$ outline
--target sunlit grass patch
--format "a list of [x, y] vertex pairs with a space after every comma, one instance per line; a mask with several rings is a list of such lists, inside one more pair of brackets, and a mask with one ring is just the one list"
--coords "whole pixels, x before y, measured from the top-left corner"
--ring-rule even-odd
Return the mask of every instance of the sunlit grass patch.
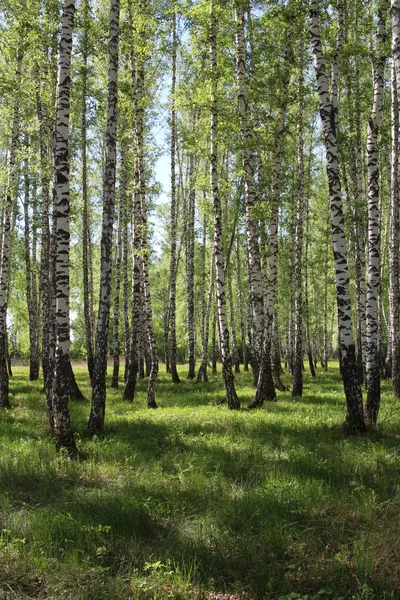
[[[266, 403], [263, 409], [251, 412], [245, 409], [252, 395], [251, 373], [235, 377], [243, 410], [231, 412], [219, 404], [223, 394], [219, 375], [200, 385], [185, 379], [185, 368], [181, 369], [182, 383], [174, 386], [163, 372], [157, 390], [158, 411], [146, 410], [146, 380], [140, 381], [134, 403], [123, 402], [122, 389], [108, 391], [105, 435], [91, 437], [87, 430], [90, 402], [71, 402], [71, 413], [78, 445], [84, 459], [72, 462], [62, 453], [56, 454], [50, 435], [41, 382], [28, 383], [28, 369], [16, 368], [11, 384], [12, 409], [1, 414], [0, 499], [0, 598], [109, 599], [212, 598], [217, 592], [271, 600], [279, 597], [379, 599], [397, 597], [400, 580], [400, 491], [398, 444], [399, 408], [385, 381], [379, 425], [365, 436], [350, 436], [341, 428], [345, 414], [344, 396], [336, 365], [326, 374], [319, 371], [316, 380], [306, 376], [302, 399], [292, 399], [289, 393], [279, 394], [278, 402]], [[78, 381], [89, 401], [90, 393], [85, 369], [76, 369]]]

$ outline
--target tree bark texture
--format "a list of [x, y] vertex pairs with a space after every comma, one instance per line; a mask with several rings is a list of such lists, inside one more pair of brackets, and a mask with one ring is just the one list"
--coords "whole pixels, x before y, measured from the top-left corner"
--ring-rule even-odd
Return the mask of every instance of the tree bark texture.
[[[122, 268], [123, 302], [123, 317], [124, 339], [124, 351], [125, 359], [124, 380], [126, 383], [129, 367], [130, 345], [130, 334], [129, 311], [129, 288], [128, 263], [129, 259], [128, 236], [128, 198], [125, 194], [125, 202], [123, 206], [123, 218], [122, 241]], [[121, 152], [125, 153], [125, 146], [122, 144]]]
[[186, 289], [187, 311], [188, 350], [188, 360], [189, 366], [188, 379], [194, 379], [196, 366], [195, 307], [194, 273], [195, 259], [195, 206], [196, 200], [195, 177], [195, 155], [191, 152], [189, 156], [189, 186], [186, 233]]
[[[0, 291], [0, 408], [10, 408], [9, 395], [9, 377], [7, 365], [7, 349], [6, 345], [7, 335], [7, 319], [8, 289], [10, 273], [11, 231], [11, 215], [13, 203], [13, 198], [16, 193], [16, 156], [18, 144], [19, 128], [19, 99], [17, 94], [13, 109], [13, 113], [11, 129], [11, 142], [8, 163], [8, 177], [5, 197], [4, 202], [4, 213], [1, 243]], [[17, 90], [20, 88], [22, 60], [22, 55], [20, 52], [17, 57], [17, 62], [15, 76], [15, 83]]]
[[[124, 392], [124, 400], [133, 401], [135, 394], [140, 355], [139, 348], [139, 339], [141, 328], [142, 287], [141, 283], [142, 277], [142, 239], [141, 216], [140, 175], [140, 170], [139, 157], [137, 153], [135, 160], [134, 181], [134, 188], [131, 219], [132, 219], [132, 244], [133, 248], [132, 257], [132, 292], [131, 335], [129, 345], [129, 365]], [[135, 95], [136, 85], [135, 78], [133, 75], [132, 88], [133, 94], [135, 102]]]
[[399, 155], [400, 131], [399, 109], [400, 89], [400, 0], [392, 0], [391, 7], [393, 60], [392, 87], [392, 167], [390, 213], [390, 268], [389, 272], [390, 284], [390, 319], [391, 341], [391, 369], [393, 394], [398, 398], [400, 397], [400, 315], [399, 311], [400, 301], [400, 287], [399, 283], [400, 273], [399, 255], [398, 251], [399, 245], [399, 200], [400, 170]]
[[[206, 315], [207, 300], [206, 299], [206, 268], [207, 234], [207, 224], [206, 213], [203, 217], [202, 232], [201, 268], [201, 333], [202, 355], [202, 359], [196, 380], [197, 383], [201, 382], [202, 378], [205, 374], [204, 381], [207, 381], [207, 372], [204, 373], [203, 368], [205, 345]], [[213, 272], [213, 257], [211, 263], [211, 276]], [[208, 347], [206, 353], [206, 362], [208, 359]], [[204, 200], [206, 197], [206, 193], [203, 189]], [[208, 345], [208, 338], [207, 340], [207, 347]], [[207, 361], [206, 366], [207, 368]]]
[[49, 219], [50, 197], [50, 173], [49, 146], [49, 132], [48, 121], [45, 117], [40, 91], [40, 86], [38, 83], [36, 94], [36, 101], [39, 130], [40, 172], [42, 194], [41, 195], [41, 227], [42, 231], [41, 240], [39, 285], [41, 304], [42, 328], [42, 369], [51, 428], [53, 431], [53, 424], [50, 389], [53, 370], [54, 346], [52, 309], [52, 298], [50, 282], [50, 230]]
[[218, 111], [217, 88], [217, 46], [216, 21], [213, 0], [210, 0], [210, 27], [209, 42], [211, 77], [211, 90], [210, 139], [210, 180], [214, 217], [214, 239], [213, 243], [216, 277], [216, 291], [222, 371], [228, 409], [240, 409], [240, 404], [235, 388], [229, 344], [229, 331], [226, 310], [225, 269], [223, 250], [222, 212], [218, 182]]
[[87, 183], [87, 103], [89, 38], [89, 7], [88, 0], [84, 0], [83, 11], [84, 26], [82, 45], [82, 58], [83, 62], [82, 71], [82, 96], [81, 119], [81, 145], [82, 167], [82, 237], [83, 241], [82, 246], [83, 293], [84, 313], [86, 343], [87, 359], [88, 369], [91, 383], [93, 383], [94, 353], [93, 350], [93, 320], [91, 316], [93, 312], [93, 291], [90, 284], [89, 257], [89, 249], [91, 245], [89, 210]]
[[252, 365], [255, 385], [258, 385], [262, 360], [264, 327], [264, 294], [259, 245], [258, 240], [258, 221], [256, 215], [257, 204], [255, 178], [255, 169], [252, 145], [252, 132], [250, 121], [246, 80], [246, 43], [244, 27], [244, 6], [242, 0], [237, 0], [235, 4], [236, 16], [236, 74], [238, 97], [238, 102], [241, 136], [242, 164], [244, 173], [246, 233], [248, 254], [249, 286], [249, 300], [251, 304], [252, 326]]
[[[267, 311], [265, 323], [264, 342], [267, 348], [271, 348], [272, 344], [272, 329], [274, 317], [276, 312], [277, 296], [278, 266], [278, 228], [279, 206], [281, 183], [281, 170], [285, 139], [285, 121], [287, 109], [290, 75], [291, 53], [290, 45], [288, 45], [285, 52], [282, 75], [281, 76], [281, 91], [279, 103], [279, 110], [275, 133], [275, 146], [273, 152], [272, 163], [271, 186], [271, 204], [269, 224], [269, 261], [268, 278], [266, 292], [266, 303]], [[280, 379], [280, 372], [275, 368], [273, 376], [278, 388], [282, 390], [286, 388]]]
[[379, 189], [378, 148], [377, 149], [378, 134], [383, 108], [384, 76], [386, 57], [383, 53], [382, 46], [385, 40], [386, 34], [385, 22], [388, 4], [387, 0], [381, 0], [378, 12], [378, 29], [377, 33], [378, 47], [378, 56], [374, 70], [374, 96], [372, 112], [368, 122], [367, 135], [368, 185], [368, 268], [366, 314], [367, 336], [366, 370], [367, 398], [365, 406], [365, 418], [368, 423], [376, 424], [380, 403], [380, 367], [378, 337], [378, 302], [380, 287], [381, 262], [380, 257]]
[[[319, 16], [319, 1], [311, 0], [309, 17], [310, 33], [318, 91], [320, 116], [322, 123], [326, 154], [328, 183], [332, 222], [332, 229], [336, 290], [342, 374], [347, 405], [346, 424], [351, 432], [364, 432], [365, 428], [361, 387], [359, 383], [355, 345], [353, 337], [349, 287], [349, 272], [347, 259], [345, 234], [338, 160], [337, 135], [337, 105], [335, 105], [335, 87], [338, 83], [333, 80], [332, 95], [330, 94], [320, 33]], [[337, 69], [333, 68], [333, 72], [337, 74]]]
[[121, 279], [122, 249], [122, 234], [124, 214], [123, 206], [126, 201], [126, 190], [127, 180], [126, 165], [124, 161], [124, 157], [121, 157], [121, 169], [119, 191], [119, 199], [118, 222], [116, 250], [115, 274], [114, 279], [113, 325], [113, 371], [111, 383], [111, 387], [118, 389], [119, 385], [120, 349], [119, 325], [120, 321], [120, 301]]
[[243, 366], [243, 371], [248, 371], [248, 362], [247, 339], [247, 320], [245, 317], [244, 296], [243, 292], [241, 274], [240, 248], [239, 243], [239, 234], [238, 227], [237, 225], [236, 238], [236, 268], [238, 291], [238, 303], [240, 324], [241, 342]]
[[[39, 305], [37, 291], [36, 260], [36, 234], [37, 212], [37, 205], [36, 190], [31, 191], [29, 172], [29, 143], [27, 140], [26, 149], [28, 155], [25, 160], [24, 177], [24, 194], [25, 254], [26, 280], [26, 291], [29, 325], [29, 332], [30, 364], [29, 373], [30, 381], [36, 381], [39, 376], [40, 363], [39, 340]], [[29, 209], [30, 203], [33, 208], [32, 214], [33, 230], [31, 235], [30, 226]]]
[[202, 360], [197, 377], [197, 382], [200, 382], [202, 377], [203, 377], [204, 382], [208, 381], [207, 369], [208, 367], [208, 354], [209, 332], [209, 325], [212, 302], [214, 296], [215, 262], [214, 254], [212, 254], [210, 265], [210, 274], [208, 295], [204, 310], [205, 311], [204, 318], [204, 330], [202, 342]]
[[258, 223], [255, 212], [257, 203], [256, 192], [254, 159], [252, 145], [252, 130], [250, 124], [250, 119], [246, 81], [246, 44], [244, 28], [244, 6], [242, 0], [238, 0], [235, 5], [236, 13], [236, 75], [238, 94], [238, 100], [242, 147], [242, 162], [244, 173], [246, 213], [246, 230], [248, 253], [249, 283], [249, 298], [252, 309], [252, 360], [254, 379], [256, 383], [256, 394], [249, 407], [261, 406], [265, 400], [271, 400], [275, 398], [275, 391], [272, 378], [270, 354], [270, 346], [265, 344], [264, 286], [261, 267], [260, 250], [258, 242]]
[[179, 383], [180, 379], [177, 370], [176, 314], [176, 289], [177, 267], [176, 249], [177, 227], [176, 200], [176, 173], [175, 169], [176, 155], [176, 135], [177, 121], [175, 97], [176, 85], [176, 66], [177, 48], [176, 25], [176, 12], [174, 8], [172, 18], [172, 70], [171, 93], [171, 145], [170, 149], [171, 171], [171, 194], [170, 217], [170, 272], [169, 287], [170, 291], [169, 302], [169, 330], [170, 370], [173, 383]]
[[[137, 288], [140, 292], [141, 301], [138, 305], [139, 309], [139, 322], [144, 325], [137, 332], [139, 343], [139, 373], [143, 362], [143, 357], [146, 361], [146, 370], [149, 377], [147, 392], [147, 408], [157, 408], [155, 396], [155, 389], [158, 372], [158, 359], [156, 351], [156, 342], [152, 319], [152, 307], [149, 277], [149, 255], [146, 195], [144, 155], [144, 113], [145, 85], [144, 56], [139, 54], [135, 59], [136, 65], [136, 78], [134, 88], [135, 138], [136, 151], [135, 178], [134, 211], [138, 220], [134, 227], [134, 235], [138, 235], [136, 242], [140, 247], [138, 269], [138, 278], [133, 275], [133, 287], [138, 284]], [[145, 49], [147, 33], [145, 25], [143, 25], [139, 33], [141, 46]], [[145, 2], [139, 2], [139, 9], [144, 19], [147, 6]], [[131, 356], [133, 352], [134, 323], [132, 323]]]
[[101, 246], [99, 307], [96, 331], [92, 399], [91, 409], [88, 427], [93, 432], [101, 432], [104, 427], [106, 399], [106, 385], [109, 323], [111, 299], [112, 257], [112, 245], [114, 214], [116, 173], [116, 144], [118, 89], [118, 55], [120, 7], [119, 0], [111, 0], [110, 4], [109, 25], [109, 41], [108, 90], [106, 142], [104, 181]]
[[77, 452], [69, 414], [68, 402], [69, 398], [70, 334], [69, 305], [69, 267], [70, 221], [69, 142], [70, 93], [70, 66], [72, 50], [72, 37], [75, 6], [73, 1], [65, 0], [62, 16], [60, 46], [58, 64], [56, 130], [54, 158], [54, 180], [53, 209], [55, 262], [54, 269], [56, 341], [55, 346], [54, 371], [51, 384], [50, 399], [52, 414], [53, 431], [57, 448], [65, 448], [72, 458]]
[[299, 67], [300, 71], [298, 83], [297, 146], [298, 161], [297, 166], [297, 204], [294, 259], [295, 297], [295, 329], [294, 352], [294, 376], [292, 392], [292, 396], [302, 396], [303, 386], [303, 347], [302, 340], [303, 336], [302, 315], [303, 308], [302, 295], [302, 261], [303, 239], [303, 218], [304, 196], [304, 147], [303, 138], [304, 134], [303, 127], [304, 91], [303, 56], [304, 51], [302, 40], [299, 44]]

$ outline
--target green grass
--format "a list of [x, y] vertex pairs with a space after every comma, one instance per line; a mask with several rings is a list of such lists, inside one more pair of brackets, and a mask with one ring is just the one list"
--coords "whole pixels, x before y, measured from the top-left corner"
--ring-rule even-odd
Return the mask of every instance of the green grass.
[[[0, 600], [43, 598], [55, 600], [114, 600], [238, 598], [245, 592], [248, 598], [381, 600], [400, 597], [400, 456], [393, 453], [400, 443], [400, 404], [391, 396], [389, 383], [385, 383], [378, 428], [362, 437], [346, 435], [341, 426], [345, 416], [344, 396], [336, 365], [327, 374], [320, 372], [314, 381], [306, 373], [303, 399], [294, 401], [287, 392], [279, 394], [279, 401], [252, 413], [244, 409], [253, 394], [249, 373], [235, 377], [243, 411], [231, 412], [218, 404], [224, 399], [220, 374], [200, 386], [186, 380], [176, 387], [162, 371], [157, 389], [158, 411], [146, 410], [146, 381], [140, 381], [134, 404], [121, 401], [122, 391], [109, 390], [105, 436], [92, 438], [86, 430], [90, 402], [72, 402], [71, 411], [78, 447], [86, 459], [71, 462], [64, 454], [56, 454], [49, 430], [41, 382], [29, 383], [27, 368], [16, 367], [11, 383], [12, 410], [0, 413]], [[89, 397], [88, 379], [82, 367], [75, 368], [82, 391]]]

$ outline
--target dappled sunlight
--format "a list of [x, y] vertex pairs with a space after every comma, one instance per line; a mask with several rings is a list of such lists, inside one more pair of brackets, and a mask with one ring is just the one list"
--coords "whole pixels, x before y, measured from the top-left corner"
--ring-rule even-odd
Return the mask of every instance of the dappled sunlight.
[[[137, 396], [132, 404], [122, 401], [122, 391], [110, 390], [104, 435], [91, 437], [86, 430], [90, 403], [70, 403], [78, 446], [85, 459], [71, 462], [63, 453], [56, 454], [49, 433], [46, 410], [40, 382], [31, 386], [23, 382], [27, 371], [21, 368], [12, 383], [16, 391], [21, 383], [29, 389], [18, 404], [4, 414], [0, 426], [5, 451], [0, 460], [1, 541], [0, 564], [6, 565], [12, 556], [30, 582], [28, 572], [36, 572], [50, 589], [56, 589], [56, 572], [67, 589], [73, 585], [69, 571], [80, 580], [85, 571], [101, 574], [105, 588], [96, 598], [104, 598], [118, 581], [119, 595], [109, 597], [125, 599], [138, 581], [152, 589], [165, 585], [181, 590], [196, 586], [206, 590], [246, 590], [251, 597], [261, 597], [269, 585], [281, 592], [307, 589], [316, 594], [327, 583], [344, 592], [357, 589], [357, 580], [366, 581], [377, 589], [390, 589], [397, 577], [399, 553], [396, 545], [386, 549], [377, 543], [385, 527], [393, 538], [400, 534], [399, 457], [393, 454], [399, 441], [392, 431], [400, 416], [389, 396], [381, 410], [385, 424], [364, 436], [350, 436], [342, 429], [345, 407], [338, 373], [319, 374], [317, 381], [306, 378], [305, 393], [301, 399], [292, 399], [289, 393], [279, 395], [278, 402], [266, 404], [258, 411], [230, 411], [210, 400], [221, 392], [218, 377], [199, 387], [192, 381], [175, 386], [164, 378], [157, 388], [158, 412], [146, 409], [146, 381], [139, 381]], [[240, 378], [246, 394], [251, 395], [250, 373]], [[87, 385], [87, 375], [79, 368], [76, 375], [81, 386]], [[385, 561], [392, 566], [390, 574], [377, 567]], [[7, 566], [5, 582], [15, 575]], [[330, 385], [319, 385], [326, 375]], [[89, 598], [81, 589], [79, 598]]]

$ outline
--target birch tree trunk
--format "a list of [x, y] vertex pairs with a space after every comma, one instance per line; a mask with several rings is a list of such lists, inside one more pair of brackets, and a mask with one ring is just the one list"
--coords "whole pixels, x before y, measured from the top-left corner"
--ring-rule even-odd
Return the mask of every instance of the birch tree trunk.
[[146, 326], [147, 348], [149, 352], [149, 367], [148, 374], [149, 378], [147, 390], [147, 404], [148, 408], [157, 408], [155, 396], [155, 389], [158, 372], [158, 360], [156, 346], [156, 341], [152, 318], [152, 306], [150, 290], [149, 273], [149, 249], [147, 237], [147, 232], [148, 228], [147, 221], [147, 213], [146, 200], [143, 187], [144, 181], [142, 177], [141, 196], [141, 224], [144, 232], [142, 240], [142, 270], [144, 297], [144, 303], [143, 310]]
[[[141, 250], [140, 254], [141, 258], [140, 286], [143, 292], [142, 297], [143, 301], [141, 322], [144, 322], [145, 336], [145, 342], [142, 347], [148, 366], [148, 372], [149, 378], [147, 390], [147, 408], [157, 408], [155, 396], [155, 389], [158, 372], [158, 360], [156, 348], [156, 342], [152, 319], [152, 306], [149, 277], [149, 255], [146, 195], [144, 164], [144, 98], [145, 94], [144, 85], [145, 81], [144, 58], [142, 54], [137, 61], [137, 69], [135, 103], [136, 146], [138, 175], [139, 179], [139, 195], [135, 201], [138, 210], [140, 201], [140, 218], [138, 225], [140, 236]], [[146, 29], [143, 25], [140, 32], [140, 42], [143, 49], [146, 45]], [[146, 3], [140, 1], [139, 6], [142, 13], [142, 18], [145, 18]]]
[[118, 389], [119, 385], [120, 347], [119, 329], [120, 315], [120, 300], [121, 278], [122, 248], [122, 235], [124, 212], [123, 207], [126, 202], [126, 190], [127, 180], [126, 165], [124, 157], [121, 157], [121, 169], [119, 191], [118, 227], [117, 232], [116, 257], [115, 268], [114, 291], [113, 314], [113, 371], [111, 383], [111, 387]]
[[[140, 174], [139, 154], [137, 145], [139, 141], [137, 134], [137, 121], [135, 126], [136, 134], [136, 152], [134, 174], [134, 189], [132, 207], [132, 244], [133, 248], [132, 257], [132, 302], [131, 325], [131, 334], [129, 346], [129, 366], [124, 393], [124, 400], [133, 401], [135, 394], [140, 357], [139, 347], [141, 328], [142, 286], [142, 238], [141, 215]], [[136, 116], [137, 103], [136, 92], [137, 88], [136, 83], [136, 77], [134, 64], [132, 64], [132, 88], [133, 100]]]
[[[197, 383], [201, 382], [203, 374], [203, 366], [205, 350], [205, 341], [206, 319], [206, 276], [206, 261], [207, 239], [207, 225], [206, 214], [203, 215], [202, 236], [201, 265], [201, 333], [202, 355], [202, 359], [196, 380]], [[213, 272], [213, 257], [211, 263], [211, 275]], [[207, 375], [205, 370], [205, 377], [204, 381], [207, 381]], [[205, 190], [203, 190], [204, 200], [206, 196]], [[206, 350], [206, 360], [208, 360], [208, 353]], [[207, 336], [208, 338], [208, 331]], [[208, 339], [207, 344], [208, 346]]]
[[[11, 142], [8, 163], [8, 177], [4, 202], [4, 212], [1, 243], [0, 293], [0, 408], [10, 408], [9, 395], [9, 376], [7, 364], [7, 321], [8, 289], [10, 273], [11, 231], [11, 215], [13, 203], [13, 198], [16, 193], [16, 156], [18, 144], [19, 128], [19, 100], [17, 92], [13, 109], [13, 113], [11, 129]], [[18, 52], [15, 76], [15, 81], [16, 91], [20, 88], [22, 60], [22, 53]]]
[[333, 63], [333, 74], [332, 97], [329, 88], [321, 39], [318, 10], [319, 5], [318, 0], [310, 0], [310, 32], [319, 99], [319, 107], [325, 143], [329, 192], [331, 211], [337, 305], [342, 374], [347, 405], [347, 412], [346, 423], [351, 432], [362, 432], [366, 429], [364, 420], [363, 411], [362, 393], [358, 378], [358, 374], [355, 345], [352, 330], [352, 320], [349, 289], [349, 272], [347, 258], [338, 161], [337, 134], [337, 105], [335, 101], [335, 95], [337, 88], [337, 64]]
[[170, 218], [170, 234], [171, 238], [170, 249], [170, 272], [169, 287], [170, 291], [169, 300], [169, 324], [170, 340], [169, 345], [170, 353], [170, 371], [173, 383], [179, 383], [180, 379], [177, 372], [176, 339], [176, 289], [177, 267], [176, 248], [177, 226], [176, 201], [176, 176], [175, 167], [176, 145], [176, 129], [177, 119], [175, 101], [176, 77], [176, 60], [177, 48], [176, 25], [176, 11], [174, 5], [173, 9], [172, 38], [172, 70], [171, 93], [171, 145], [170, 149], [171, 169], [171, 195]]
[[93, 367], [94, 363], [93, 350], [93, 320], [91, 316], [93, 312], [93, 291], [90, 284], [89, 261], [89, 255], [91, 243], [88, 196], [87, 189], [87, 101], [89, 38], [89, 5], [88, 0], [84, 0], [83, 9], [83, 21], [82, 60], [83, 60], [82, 73], [82, 97], [81, 120], [81, 145], [82, 167], [82, 201], [83, 205], [82, 214], [82, 256], [83, 278], [83, 297], [87, 360], [88, 369], [91, 383], [93, 383]]
[[310, 218], [309, 211], [310, 186], [311, 178], [312, 152], [313, 144], [311, 141], [310, 145], [309, 156], [308, 179], [306, 201], [306, 211], [305, 240], [305, 252], [304, 275], [305, 314], [305, 320], [306, 338], [307, 352], [310, 371], [312, 377], [316, 377], [312, 349], [310, 330], [309, 307], [309, 297], [308, 274], [309, 270], [308, 255], [310, 235], [309, 232], [309, 224]]
[[380, 235], [379, 212], [379, 177], [377, 143], [378, 134], [383, 108], [384, 74], [386, 58], [382, 48], [386, 35], [385, 23], [388, 5], [388, 0], [381, 0], [378, 12], [378, 29], [377, 33], [378, 49], [378, 56], [374, 70], [374, 96], [372, 112], [368, 122], [367, 137], [368, 179], [368, 270], [366, 316], [367, 334], [367, 344], [366, 367], [367, 398], [365, 406], [365, 418], [367, 423], [376, 424], [380, 403], [380, 365], [378, 339], [378, 301], [380, 286]]
[[299, 67], [300, 71], [298, 83], [298, 98], [297, 149], [298, 153], [297, 176], [297, 182], [298, 190], [295, 241], [294, 259], [295, 263], [294, 267], [295, 289], [295, 329], [294, 352], [294, 378], [293, 383], [292, 396], [302, 396], [303, 384], [302, 372], [303, 370], [303, 351], [302, 338], [303, 334], [302, 319], [302, 259], [303, 237], [303, 216], [304, 194], [304, 175], [303, 118], [304, 90], [303, 57], [304, 51], [302, 39], [299, 43]]
[[204, 318], [204, 330], [202, 342], [202, 360], [197, 377], [197, 382], [201, 382], [202, 376], [205, 383], [208, 381], [207, 369], [208, 367], [208, 353], [209, 331], [209, 325], [210, 315], [214, 293], [214, 286], [215, 268], [214, 264], [215, 258], [213, 253], [212, 255], [210, 265], [210, 280], [207, 301], [204, 310], [205, 311]]
[[251, 145], [252, 139], [252, 134], [249, 121], [246, 79], [246, 43], [244, 29], [244, 9], [242, 1], [238, 0], [235, 4], [236, 16], [236, 74], [238, 93], [238, 100], [242, 145], [242, 164], [244, 172], [245, 186], [245, 195], [246, 233], [248, 253], [249, 287], [249, 300], [251, 304], [252, 324], [252, 364], [255, 386], [258, 383], [262, 356], [264, 325], [264, 301], [260, 254], [258, 239], [258, 222], [255, 214], [256, 208], [256, 195], [254, 158]]
[[163, 322], [164, 332], [163, 338], [165, 367], [166, 373], [170, 373], [170, 363], [169, 340], [169, 307], [170, 287], [169, 280], [168, 282], [166, 296], [164, 301]]
[[238, 94], [238, 100], [242, 145], [242, 162], [244, 173], [246, 213], [246, 230], [248, 253], [249, 281], [249, 297], [252, 308], [252, 359], [254, 380], [257, 384], [255, 397], [250, 404], [251, 408], [262, 405], [265, 400], [273, 400], [276, 396], [271, 371], [270, 346], [265, 346], [264, 333], [265, 322], [264, 307], [264, 292], [258, 236], [258, 224], [256, 214], [256, 193], [254, 157], [252, 147], [252, 133], [250, 122], [246, 81], [246, 43], [244, 29], [244, 8], [242, 0], [237, 0], [235, 5], [236, 15], [236, 75]]
[[194, 280], [194, 269], [195, 227], [195, 203], [196, 199], [195, 178], [195, 156], [192, 151], [189, 156], [189, 184], [188, 203], [186, 233], [186, 288], [187, 310], [188, 351], [188, 358], [189, 366], [188, 379], [195, 379], [196, 359], [195, 315]]
[[391, 188], [390, 219], [390, 322], [391, 337], [392, 389], [394, 395], [398, 398], [400, 397], [400, 320], [399, 316], [400, 296], [400, 288], [399, 284], [400, 270], [398, 249], [399, 245], [399, 198], [400, 170], [399, 157], [400, 131], [399, 109], [400, 89], [400, 0], [392, 0], [391, 9], [393, 60], [392, 89], [392, 169]]
[[50, 238], [49, 217], [50, 195], [50, 170], [48, 145], [49, 135], [47, 119], [45, 119], [44, 111], [40, 91], [40, 85], [38, 83], [36, 93], [36, 104], [39, 127], [39, 143], [40, 165], [41, 192], [41, 241], [39, 286], [41, 302], [42, 330], [42, 366], [43, 376], [51, 428], [53, 430], [50, 387], [53, 368], [53, 353], [51, 349], [54, 348], [52, 322], [50, 276]]
[[226, 310], [225, 269], [223, 247], [222, 208], [219, 194], [218, 177], [218, 111], [217, 88], [217, 46], [216, 21], [213, 0], [210, 0], [210, 28], [209, 41], [211, 80], [211, 96], [210, 135], [210, 184], [212, 196], [214, 216], [214, 238], [213, 247], [216, 275], [216, 291], [222, 371], [228, 409], [240, 409], [240, 403], [236, 393], [229, 345], [229, 331]]
[[237, 349], [236, 323], [235, 317], [235, 313], [233, 299], [232, 281], [232, 277], [228, 275], [228, 290], [230, 313], [230, 323], [232, 342], [232, 361], [234, 368], [235, 373], [240, 373], [240, 368], [239, 357]]
[[[349, 69], [347, 86], [349, 91], [349, 130], [350, 136], [355, 138], [355, 147], [349, 161], [353, 202], [350, 207], [354, 221], [354, 261], [356, 297], [357, 325], [357, 358], [361, 383], [366, 382], [366, 347], [367, 343], [366, 332], [366, 285], [365, 276], [366, 272], [365, 259], [366, 236], [365, 213], [365, 205], [364, 164], [362, 148], [361, 121], [361, 105], [360, 100], [362, 96], [360, 88], [360, 79], [359, 58], [356, 53], [354, 60], [354, 76]], [[360, 43], [358, 21], [358, 2], [355, 6], [356, 12], [354, 26], [354, 42], [356, 46]], [[354, 109], [352, 101], [354, 97]]]
[[56, 308], [55, 313], [56, 335], [54, 369], [50, 393], [50, 403], [52, 414], [53, 431], [57, 448], [66, 448], [70, 456], [74, 457], [77, 453], [68, 408], [69, 391], [70, 343], [69, 296], [70, 197], [69, 168], [69, 128], [70, 106], [70, 65], [72, 49], [72, 37], [75, 8], [74, 2], [70, 0], [65, 0], [62, 16], [57, 85], [56, 133], [54, 159], [54, 218], [55, 254], [56, 258], [54, 271]]
[[[129, 369], [130, 345], [130, 335], [129, 312], [129, 290], [128, 263], [128, 257], [129, 253], [128, 248], [128, 198], [125, 194], [125, 202], [123, 208], [123, 214], [122, 247], [122, 269], [123, 291], [123, 310], [124, 332], [124, 349], [125, 359], [124, 380], [126, 383]], [[121, 152], [124, 152], [123, 147]]]
[[248, 371], [248, 362], [247, 339], [247, 327], [246, 329], [247, 319], [245, 318], [244, 301], [241, 274], [240, 252], [239, 239], [239, 230], [237, 226], [236, 237], [236, 271], [237, 275], [238, 295], [238, 302], [240, 323], [241, 341], [242, 350], [243, 368], [244, 371]]
[[[216, 333], [217, 325], [217, 308], [214, 303], [213, 309], [212, 328], [212, 339], [211, 343], [212, 349], [211, 361], [212, 369], [212, 374], [217, 374], [217, 360], [218, 356], [217, 339], [217, 331]], [[214, 259], [215, 261], [215, 256]]]
[[[29, 325], [30, 370], [29, 377], [31, 381], [36, 381], [39, 376], [40, 361], [39, 344], [39, 312], [36, 277], [36, 235], [37, 207], [36, 190], [34, 190], [31, 197], [31, 190], [29, 172], [29, 142], [27, 139], [26, 146], [27, 157], [25, 158], [24, 177], [24, 218], [25, 232], [24, 236], [25, 244], [26, 289]], [[31, 204], [33, 208], [32, 217], [33, 230], [32, 237], [33, 238], [31, 251], [31, 240], [29, 210]]]
[[323, 288], [324, 299], [323, 302], [323, 340], [321, 356], [321, 365], [325, 372], [329, 371], [328, 370], [328, 312], [327, 308], [328, 298], [328, 268], [329, 260], [328, 262], [329, 242], [329, 222], [328, 227], [326, 231], [326, 244], [324, 269]]
[[32, 368], [30, 368], [30, 376], [32, 380], [36, 380], [39, 378], [40, 370], [40, 307], [38, 291], [38, 268], [37, 255], [38, 233], [38, 224], [39, 220], [38, 209], [37, 186], [37, 180], [35, 176], [33, 189], [32, 216], [33, 223], [32, 228], [32, 257], [31, 264], [32, 276], [31, 285], [34, 317], [33, 318], [33, 349], [34, 357], [32, 361]]
[[112, 244], [114, 213], [116, 172], [116, 144], [118, 89], [118, 56], [120, 7], [119, 0], [110, 0], [109, 29], [108, 98], [105, 165], [104, 178], [100, 271], [100, 285], [98, 318], [96, 332], [92, 398], [91, 411], [88, 426], [92, 432], [101, 432], [104, 427], [106, 399], [106, 383], [107, 367], [109, 322], [111, 298], [112, 256]]
[[[269, 229], [269, 265], [267, 287], [266, 302], [267, 312], [265, 324], [264, 342], [267, 347], [271, 347], [272, 341], [272, 331], [273, 321], [276, 313], [277, 295], [278, 267], [278, 232], [279, 206], [281, 183], [281, 169], [285, 140], [285, 121], [287, 108], [290, 77], [291, 51], [289, 44], [285, 52], [281, 84], [281, 91], [279, 103], [279, 110], [275, 133], [275, 145], [272, 160], [271, 191]], [[287, 389], [280, 379], [280, 372], [274, 367], [273, 377], [277, 387], [281, 390]]]

